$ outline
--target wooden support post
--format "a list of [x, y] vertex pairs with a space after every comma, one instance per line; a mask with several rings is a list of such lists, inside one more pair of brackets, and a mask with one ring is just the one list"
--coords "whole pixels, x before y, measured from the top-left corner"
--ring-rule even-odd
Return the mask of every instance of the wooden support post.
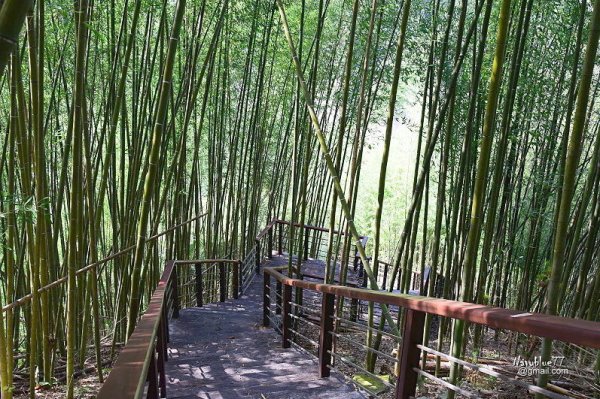
[[[355, 256], [354, 254], [353, 268], [356, 273], [358, 267], [359, 261], [360, 260], [358, 251], [356, 245], [354, 247]], [[361, 275], [360, 273], [359, 276]]]
[[271, 294], [270, 289], [270, 275], [265, 271], [263, 275], [263, 326], [268, 327], [270, 324], [269, 316], [270, 310], [270, 298]]
[[176, 263], [173, 268], [172, 277], [172, 284], [173, 306], [173, 318], [177, 319], [179, 316], [180, 304], [179, 300], [178, 285], [178, 279], [177, 268]]
[[240, 277], [241, 261], [238, 261], [233, 264], [233, 283], [232, 281], [233, 296], [234, 300], [239, 298], [240, 287], [239, 280], [240, 282]]
[[281, 301], [282, 295], [282, 283], [279, 281], [277, 281], [276, 286], [276, 309], [275, 311], [277, 315], [281, 314], [282, 308], [282, 299]]
[[[163, 326], [165, 341], [165, 345], [163, 349], [164, 351], [164, 356], [165, 362], [168, 361], [167, 350], [167, 346], [166, 344], [170, 343], [169, 324], [168, 313], [168, 309], [165, 305], [165, 307], [163, 307], [162, 317], [164, 321]], [[165, 303], [167, 302], [165, 298]]]
[[335, 295], [326, 293], [322, 294], [321, 318], [320, 325], [319, 348], [319, 378], [330, 377], [330, 368], [332, 355], [331, 355], [333, 339], [332, 333], [334, 324], [333, 322]]
[[384, 272], [382, 285], [382, 289], [386, 290], [386, 285], [388, 272], [389, 264], [385, 263], [384, 268]]
[[396, 385], [395, 399], [407, 399], [415, 396], [418, 374], [412, 369], [419, 367], [421, 352], [416, 346], [422, 343], [425, 314], [426, 313], [408, 309], [406, 311], [405, 322], [403, 330], [401, 354], [399, 367], [400, 371]]
[[203, 305], [203, 284], [202, 269], [202, 265], [201, 263], [197, 263], [196, 265], [195, 263], [195, 276], [196, 302], [198, 307], [202, 307]]
[[308, 259], [308, 255], [309, 239], [309, 229], [305, 227], [304, 230], [305, 230], [304, 239], [304, 246], [303, 259], [306, 260]]
[[359, 304], [359, 302], [358, 300], [353, 298], [354, 299], [351, 299], [350, 318], [351, 321], [356, 322], [357, 320]]
[[290, 329], [292, 317], [291, 316], [292, 287], [288, 285], [283, 285], [282, 306], [282, 348], [288, 348], [292, 345], [290, 343], [291, 337]]
[[283, 254], [283, 225], [282, 223], [278, 223], [278, 254], [281, 255]]
[[225, 302], [225, 301], [227, 297], [227, 281], [226, 276], [225, 263], [220, 263], [218, 264], [219, 268], [219, 278], [220, 298], [220, 302]]
[[272, 259], [273, 245], [273, 231], [271, 226], [268, 231], [268, 251], [267, 255], [269, 259]]
[[256, 239], [256, 246], [255, 265], [255, 270], [256, 274], [259, 274], [260, 273], [261, 253], [261, 249], [260, 240]]
[[166, 322], [165, 318], [162, 316], [159, 325], [157, 340], [158, 366], [159, 377], [160, 395], [161, 398], [166, 398], [166, 374], [165, 370], [166, 354], [166, 341], [164, 325]]
[[157, 368], [155, 351], [153, 349], [150, 361], [149, 368], [147, 374], [148, 388], [146, 397], [149, 399], [158, 399], [159, 397], [158, 387]]

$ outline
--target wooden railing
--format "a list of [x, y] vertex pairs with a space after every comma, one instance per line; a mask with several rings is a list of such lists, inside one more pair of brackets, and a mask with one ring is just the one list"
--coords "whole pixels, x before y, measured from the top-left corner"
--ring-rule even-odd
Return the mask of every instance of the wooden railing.
[[[101, 399], [130, 398], [141, 398], [145, 390], [148, 398], [166, 397], [166, 387], [165, 364], [167, 360], [168, 322], [171, 317], [177, 318], [182, 305], [204, 306], [205, 298], [210, 299], [216, 298], [214, 287], [218, 287], [218, 300], [224, 302], [229, 295], [229, 290], [231, 286], [231, 296], [235, 299], [248, 288], [254, 275], [259, 273], [262, 260], [273, 255], [273, 235], [277, 236], [279, 254], [284, 250], [285, 238], [283, 234], [283, 226], [290, 223], [279, 220], [272, 220], [256, 237], [255, 246], [249, 249], [243, 260], [221, 259], [212, 259], [173, 261], [168, 261], [157, 287], [150, 300], [146, 311], [139, 321], [133, 333], [117, 359], [110, 374], [101, 388], [97, 397]], [[304, 247], [304, 257], [308, 259], [309, 249], [309, 239], [314, 236], [314, 232], [327, 233], [327, 229], [311, 226], [305, 226]], [[212, 284], [208, 284], [207, 274], [210, 267], [219, 271], [210, 275]], [[275, 226], [280, 226], [274, 235]], [[180, 271], [179, 267], [187, 267]], [[194, 267], [192, 274], [190, 266]]]
[[176, 262], [168, 261], [157, 287], [152, 296], [145, 312], [137, 324], [135, 330], [122, 350], [111, 372], [102, 386], [98, 394], [97, 399], [134, 398], [141, 398], [148, 380], [147, 397], [154, 399], [159, 397], [166, 397], [166, 384], [165, 363], [167, 356], [168, 328], [168, 318], [178, 310], [178, 299], [176, 279]]
[[[289, 240], [284, 229], [290, 226], [290, 222], [279, 220], [272, 220], [256, 237], [254, 247], [248, 249], [243, 260], [215, 259], [168, 261], [157, 287], [151, 298], [146, 311], [139, 321], [133, 333], [119, 355], [110, 374], [101, 388], [97, 399], [132, 398], [141, 398], [146, 391], [146, 396], [151, 399], [166, 397], [166, 386], [165, 363], [167, 359], [167, 344], [169, 339], [168, 324], [170, 317], [177, 318], [182, 306], [203, 306], [208, 299], [223, 301], [230, 296], [237, 300], [239, 294], [246, 290], [255, 275], [259, 274], [262, 261], [276, 253], [282, 254], [289, 249]], [[302, 240], [302, 258], [323, 259], [324, 233], [328, 233], [329, 229], [305, 225]], [[356, 271], [361, 270], [362, 264], [355, 248], [349, 248], [347, 256], [352, 261]], [[218, 270], [211, 274], [212, 284], [207, 284], [209, 270]], [[330, 325], [325, 322], [324, 331], [329, 331]], [[352, 301], [353, 310], [357, 308], [357, 301]], [[367, 237], [362, 237], [362, 245], [366, 244]], [[283, 301], [283, 308], [289, 305], [288, 301]], [[328, 334], [323, 335], [326, 346]], [[334, 234], [343, 235], [343, 232], [334, 231]], [[331, 296], [325, 302], [331, 305]], [[218, 286], [218, 295], [214, 290]], [[323, 375], [328, 374], [324, 368]]]
[[[292, 225], [296, 228], [303, 228], [302, 236], [297, 236], [293, 239], [299, 244], [294, 251], [304, 260], [313, 259], [325, 261], [327, 256], [328, 237], [329, 229], [323, 227], [308, 225], [303, 225], [279, 219], [274, 219], [258, 234], [255, 241], [256, 255], [256, 261], [255, 268], [257, 272], [259, 271], [261, 260], [272, 257], [274, 253], [281, 255], [290, 253], [290, 235], [289, 231]], [[353, 244], [344, 255], [341, 249], [332, 254], [334, 258], [340, 259], [345, 257], [353, 265], [353, 269], [360, 278], [362, 278], [361, 282], [364, 286], [367, 280], [364, 276], [364, 269], [356, 247]], [[344, 236], [345, 232], [334, 230], [333, 235], [338, 238]], [[366, 246], [368, 239], [366, 236], [361, 236], [361, 245]]]
[[[473, 395], [467, 391], [430, 374], [420, 368], [421, 351], [446, 358], [463, 366], [499, 378], [508, 379], [532, 392], [540, 393], [552, 398], [566, 398], [568, 397], [506, 376], [488, 368], [473, 364], [423, 346], [422, 342], [425, 318], [427, 314], [462, 320], [498, 329], [504, 329], [540, 337], [544, 337], [594, 349], [600, 349], [600, 323], [534, 313], [529, 313], [468, 303], [435, 298], [394, 294], [337, 285], [323, 284], [291, 278], [282, 274], [283, 268], [270, 268], [264, 267], [263, 324], [267, 326], [277, 323], [274, 327], [280, 330], [282, 337], [282, 347], [287, 348], [294, 343], [293, 335], [300, 335], [299, 331], [293, 329], [293, 322], [309, 310], [306, 304], [300, 305], [294, 303], [292, 287], [320, 295], [320, 317], [316, 324], [319, 338], [317, 343], [305, 336], [304, 339], [318, 346], [319, 372], [320, 377], [327, 377], [333, 367], [331, 358], [336, 356], [345, 361], [332, 347], [333, 338], [341, 336], [334, 329], [334, 321], [341, 320], [334, 306], [337, 298], [366, 301], [398, 307], [399, 311], [404, 310], [404, 322], [400, 337], [393, 337], [401, 345], [398, 360], [400, 366], [395, 388], [395, 398], [408, 398], [415, 395], [417, 380], [419, 375], [436, 381], [468, 397]], [[273, 280], [277, 286], [275, 290], [270, 286]], [[371, 348], [375, 352], [391, 357]], [[277, 297], [277, 304], [272, 300]], [[306, 299], [306, 293], [301, 296]]]
[[[195, 299], [195, 306], [203, 306], [205, 302], [204, 297], [211, 298], [217, 296], [219, 301], [223, 302], [230, 296], [236, 300], [249, 284], [244, 278], [252, 278], [254, 273], [242, 277], [241, 272], [254, 265], [252, 261], [249, 265], [240, 260], [220, 259], [204, 259], [200, 260], [168, 261], [162, 275], [145, 312], [138, 322], [134, 331], [119, 355], [110, 373], [98, 394], [97, 399], [134, 398], [141, 398], [146, 390], [146, 397], [151, 399], [166, 398], [166, 384], [165, 363], [167, 359], [167, 344], [169, 339], [168, 322], [170, 318], [178, 318], [180, 309], [190, 303], [186, 299], [191, 291]], [[215, 278], [218, 295], [213, 295], [211, 288], [206, 286], [206, 268], [211, 266], [219, 268]], [[194, 267], [193, 271], [188, 269]]]

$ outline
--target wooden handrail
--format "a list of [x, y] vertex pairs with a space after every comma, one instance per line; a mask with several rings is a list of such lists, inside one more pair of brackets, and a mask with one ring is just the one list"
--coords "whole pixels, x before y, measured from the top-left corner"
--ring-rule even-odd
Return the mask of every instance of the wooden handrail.
[[279, 222], [280, 221], [276, 219], [274, 220], [273, 220], [269, 223], [259, 232], [255, 238], [257, 240], [263, 239], [261, 238], [264, 237], [273, 226]]
[[[146, 311], [137, 324], [133, 333], [122, 350], [105, 382], [100, 389], [97, 398], [102, 399], [127, 398], [140, 398], [144, 392], [147, 381], [150, 385], [148, 392], [154, 397], [158, 397], [158, 384], [161, 389], [161, 396], [165, 394], [165, 382], [164, 365], [166, 350], [166, 345], [164, 337], [168, 322], [167, 316], [170, 309], [166, 309], [166, 299], [167, 287], [172, 281], [173, 285], [172, 293], [174, 298], [173, 304], [174, 318], [178, 310], [177, 299], [177, 266], [199, 266], [207, 264], [219, 264], [222, 271], [225, 264], [232, 264], [237, 267], [239, 279], [239, 266], [241, 261], [237, 259], [199, 259], [195, 260], [184, 260], [168, 261], [157, 287], [152, 295]], [[264, 228], [256, 237], [257, 244], [278, 224], [291, 224], [287, 222], [275, 219]], [[313, 226], [306, 226], [306, 228], [325, 232], [330, 230]], [[257, 257], [260, 258], [260, 248], [257, 248]], [[269, 242], [270, 250], [273, 242]], [[220, 280], [224, 279], [221, 272]], [[288, 288], [287, 294], [291, 294]], [[158, 360], [156, 355], [158, 351]]]
[[[330, 229], [323, 227], [316, 226], [304, 224], [305, 225], [295, 222], [292, 224], [296, 227], [303, 227], [307, 229], [319, 231], [324, 232], [328, 232], [331, 230]], [[277, 218], [274, 222], [281, 224], [291, 225], [292, 223], [289, 221], [282, 220]], [[333, 230], [333, 233], [336, 234], [346, 235], [346, 233], [345, 232], [341, 232], [337, 230]], [[360, 236], [361, 240], [365, 238], [365, 236]]]
[[[313, 274], [303, 272], [302, 275], [302, 277], [306, 278], [310, 278], [323, 280], [325, 276]], [[353, 287], [357, 287], [356, 283], [348, 281], [346, 282], [346, 286]], [[334, 282], [340, 282], [336, 280], [335, 280]]]
[[[111, 371], [98, 394], [97, 399], [113, 399], [118, 398], [137, 399], [142, 397], [147, 382], [149, 382], [148, 397], [158, 398], [158, 385], [160, 385], [161, 397], [166, 397], [166, 376], [164, 370], [164, 363], [166, 359], [166, 341], [169, 309], [166, 308], [168, 302], [166, 297], [168, 284], [173, 283], [172, 291], [173, 301], [173, 317], [177, 317], [179, 306], [177, 302], [178, 294], [177, 283], [177, 266], [197, 266], [196, 272], [198, 277], [199, 266], [210, 264], [219, 264], [219, 277], [221, 289], [220, 300], [224, 302], [228, 283], [224, 280], [225, 276], [223, 272], [226, 265], [234, 265], [233, 282], [233, 298], [238, 299], [239, 283], [240, 261], [229, 259], [200, 259], [198, 260], [175, 260], [167, 261], [163, 273], [149, 302], [148, 307], [136, 325], [134, 331], [121, 351]], [[200, 294], [200, 298], [202, 291], [200, 278]], [[198, 305], [202, 307], [201, 298]]]
[[221, 263], [232, 263], [232, 264], [241, 262], [237, 259], [199, 259], [197, 260], [179, 260], [173, 261], [178, 265], [191, 265], [200, 264]]
[[156, 349], [155, 342], [159, 329], [164, 321], [165, 292], [175, 269], [175, 261], [168, 261], [160, 280], [150, 300], [147, 310], [138, 322], [134, 331], [121, 351], [109, 375], [97, 394], [97, 399], [134, 398], [142, 398], [148, 374]]
[[[135, 249], [136, 245], [134, 244], [95, 262], [89, 264], [77, 270], [75, 275], [79, 275], [87, 272], [101, 265], [128, 253]], [[183, 226], [199, 219], [207, 215], [207, 213], [202, 214], [194, 217], [152, 236], [147, 238], [144, 242], [145, 244], [155, 240]], [[30, 293], [8, 304], [7, 304], [2, 307], [2, 313], [22, 305], [30, 301], [33, 295]], [[41, 287], [37, 290], [38, 294], [45, 292], [56, 286], [63, 284], [67, 282], [67, 276], [64, 276], [46, 285]]]
[[584, 320], [567, 318], [537, 313], [531, 313], [464, 302], [443, 299], [366, 290], [344, 286], [324, 284], [290, 278], [271, 268], [264, 268], [265, 273], [271, 276], [284, 285], [355, 299], [393, 305], [416, 311], [457, 319], [500, 329], [506, 329], [526, 334], [545, 337], [596, 349], [600, 349], [600, 323]]

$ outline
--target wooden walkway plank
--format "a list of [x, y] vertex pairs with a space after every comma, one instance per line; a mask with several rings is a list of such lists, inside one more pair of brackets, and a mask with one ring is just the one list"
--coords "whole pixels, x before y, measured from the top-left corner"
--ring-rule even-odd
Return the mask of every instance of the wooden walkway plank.
[[170, 322], [171, 341], [169, 349], [169, 360], [166, 365], [168, 397], [180, 399], [202, 398], [209, 399], [241, 399], [254, 398], [303, 399], [307, 398], [362, 399], [367, 397], [352, 386], [338, 373], [332, 372], [330, 378], [319, 378], [318, 360], [294, 348], [281, 349], [281, 337], [271, 328], [262, 328], [262, 274], [255, 277], [246, 294], [239, 299], [182, 310], [179, 318]]

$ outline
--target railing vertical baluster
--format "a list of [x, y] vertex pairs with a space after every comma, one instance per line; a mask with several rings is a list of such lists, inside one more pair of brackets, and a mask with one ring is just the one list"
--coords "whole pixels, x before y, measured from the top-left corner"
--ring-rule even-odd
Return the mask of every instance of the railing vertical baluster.
[[167, 346], [166, 344], [170, 343], [169, 326], [169, 320], [168, 316], [169, 310], [167, 306], [166, 305], [167, 301], [165, 298], [165, 305], [163, 308], [162, 317], [165, 322], [163, 324], [163, 330], [165, 342], [165, 345], [163, 349], [164, 351], [164, 356], [165, 362], [168, 361], [167, 352]]
[[[354, 247], [354, 257], [353, 266], [354, 272], [356, 272], [358, 267], [360, 256], [359, 258], [359, 254], [356, 244]], [[361, 276], [361, 274], [358, 275]]]
[[357, 320], [359, 304], [359, 302], [357, 299], [353, 298], [351, 300], [350, 316], [350, 320], [354, 322], [358, 321]]
[[332, 333], [333, 331], [333, 320], [335, 295], [326, 293], [324, 293], [322, 297], [319, 345], [319, 377], [321, 378], [330, 376], [330, 368], [332, 355], [331, 354], [333, 339]]
[[281, 301], [282, 295], [282, 283], [279, 281], [277, 281], [276, 286], [276, 309], [275, 311], [277, 315], [281, 314], [282, 306], [282, 299]]
[[396, 386], [395, 399], [407, 399], [415, 396], [418, 375], [412, 368], [419, 367], [419, 363], [421, 352], [422, 351], [415, 346], [422, 343], [425, 313], [409, 309], [406, 312], [405, 324], [403, 329], [401, 355], [399, 364], [400, 370]]
[[159, 323], [157, 342], [158, 364], [160, 395], [161, 398], [166, 398], [166, 385], [165, 360], [166, 338], [164, 332], [164, 325], [166, 321], [163, 314], [161, 314], [161, 319]]
[[268, 251], [267, 255], [269, 259], [272, 259], [273, 254], [273, 231], [271, 226], [268, 231]]
[[256, 244], [255, 265], [255, 270], [256, 274], [259, 274], [260, 273], [261, 253], [261, 249], [260, 240], [257, 239], [255, 240]]
[[265, 269], [263, 276], [263, 315], [263, 326], [268, 327], [270, 324], [269, 316], [270, 310], [270, 298], [271, 294], [270, 289], [270, 276]]
[[219, 272], [219, 278], [220, 298], [220, 302], [225, 302], [225, 301], [227, 297], [227, 283], [226, 276], [225, 263], [220, 262], [219, 264], [218, 262]]
[[283, 225], [282, 223], [278, 223], [278, 254], [281, 255], [283, 254]]
[[179, 301], [178, 284], [178, 278], [177, 267], [175, 263], [173, 267], [172, 277], [172, 281], [173, 287], [172, 285], [173, 303], [173, 318], [178, 318], [179, 316], [180, 305]]
[[384, 266], [384, 272], [382, 285], [382, 289], [384, 289], [385, 291], [386, 285], [388, 272], [389, 264], [385, 263]]
[[198, 307], [202, 307], [203, 305], [203, 286], [202, 269], [202, 265], [201, 263], [197, 263], [196, 265], [195, 263], [195, 276], [196, 282], [195, 280], [196, 296], [196, 302]]
[[233, 296], [234, 300], [239, 298], [240, 284], [239, 285], [240, 277], [241, 261], [236, 261], [233, 265], [233, 283], [232, 281]]
[[291, 346], [290, 342], [291, 336], [290, 332], [291, 322], [291, 309], [292, 291], [292, 287], [288, 285], [283, 285], [282, 306], [282, 348], [288, 348]]
[[147, 377], [148, 384], [147, 397], [149, 399], [159, 399], [158, 387], [157, 368], [155, 352], [153, 349], [151, 356]]
[[308, 255], [309, 239], [309, 234], [310, 232], [308, 228], [306, 227], [304, 227], [305, 232], [304, 235], [304, 248], [303, 259], [306, 260], [308, 259]]

